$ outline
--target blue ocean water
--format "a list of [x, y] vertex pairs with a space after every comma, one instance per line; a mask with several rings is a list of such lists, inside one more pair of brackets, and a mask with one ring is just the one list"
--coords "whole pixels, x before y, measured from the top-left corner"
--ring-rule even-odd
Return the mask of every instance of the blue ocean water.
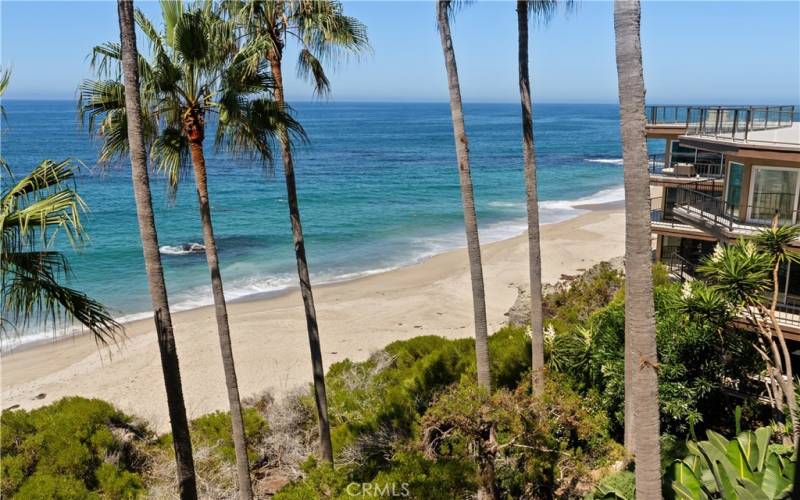
[[[459, 188], [448, 104], [444, 103], [350, 103], [319, 102], [295, 104], [295, 111], [311, 141], [297, 149], [296, 174], [312, 278], [317, 282], [340, 280], [416, 262], [429, 256], [464, 244]], [[7, 126], [2, 135], [2, 154], [19, 176], [44, 159], [77, 158], [85, 164], [76, 183], [91, 211], [84, 216], [90, 239], [77, 253], [68, 249], [73, 269], [70, 284], [100, 300], [121, 316], [145, 313], [150, 307], [127, 162], [100, 167], [96, 162], [96, 148], [76, 118], [74, 101], [6, 101]], [[284, 289], [296, 283], [293, 251], [280, 161], [271, 169], [250, 160], [237, 160], [214, 152], [212, 143], [206, 147], [210, 194], [226, 292], [231, 299]], [[538, 176], [543, 223], [577, 215], [576, 204], [622, 199], [622, 176], [617, 107], [613, 105], [568, 105], [546, 104], [535, 107]], [[519, 107], [515, 104], [466, 104], [465, 110], [482, 242], [511, 236], [524, 230], [525, 215]], [[176, 252], [181, 245], [203, 242], [190, 171], [175, 199], [168, 199], [163, 178], [152, 176], [152, 189], [170, 301], [177, 310], [211, 303], [204, 254]]]

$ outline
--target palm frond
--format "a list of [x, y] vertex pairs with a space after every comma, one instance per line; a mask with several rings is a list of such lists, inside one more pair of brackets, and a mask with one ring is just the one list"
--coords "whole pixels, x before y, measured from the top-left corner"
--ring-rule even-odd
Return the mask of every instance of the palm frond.
[[[48, 251], [12, 252], [3, 260], [1, 284], [5, 319], [17, 327], [23, 327], [33, 320], [41, 320], [45, 329], [50, 322], [55, 326], [63, 322], [64, 324], [76, 321], [85, 326], [94, 336], [95, 340], [104, 345], [116, 340], [117, 334], [123, 332], [123, 327], [115, 320], [104, 306], [84, 293], [59, 283], [59, 278], [64, 278], [69, 271], [68, 263], [62, 254]], [[0, 333], [7, 333], [5, 323], [0, 328]]]
[[576, 8], [576, 2], [573, 0], [527, 0], [528, 10], [531, 16], [540, 24], [547, 24], [560, 9], [567, 13], [570, 12]]
[[299, 54], [297, 65], [297, 73], [299, 77], [311, 80], [314, 85], [314, 94], [324, 96], [328, 94], [330, 90], [330, 83], [319, 60], [307, 49], [302, 49]]
[[164, 26], [164, 38], [168, 46], [175, 48], [175, 30], [179, 19], [183, 12], [183, 1], [167, 0], [161, 0], [160, 3], [162, 15], [162, 19]]
[[179, 16], [175, 25], [173, 46], [176, 52], [187, 63], [194, 66], [202, 66], [206, 63], [211, 49], [209, 37], [209, 29], [206, 18], [198, 11], [188, 11], [183, 13]]
[[334, 0], [304, 0], [297, 3], [290, 20], [299, 38], [303, 40], [306, 49], [312, 52], [317, 59], [326, 62], [334, 62], [350, 54], [357, 54], [370, 50], [366, 26], [355, 18], [344, 15], [341, 3]]
[[47, 160], [42, 162], [28, 174], [10, 185], [0, 195], [0, 292], [2, 292], [3, 320], [0, 324], [0, 333], [7, 333], [8, 325], [25, 326], [30, 320], [43, 320], [46, 326], [49, 320], [78, 321], [91, 330], [98, 342], [107, 343], [122, 329], [101, 304], [78, 291], [60, 284], [59, 280], [69, 276], [69, 264], [62, 253], [46, 250], [60, 232], [65, 233], [71, 244], [76, 245], [85, 237], [79, 214], [87, 208], [72, 184], [76, 169], [72, 160], [57, 162]]
[[448, 23], [451, 23], [457, 14], [465, 8], [472, 4], [474, 0], [437, 0], [437, 12], [444, 10]]
[[[0, 98], [4, 95], [10, 81], [11, 72], [10, 69], [0, 69]], [[0, 119], [5, 121], [6, 117], [5, 108], [0, 103]]]
[[97, 121], [103, 119], [110, 111], [125, 111], [125, 92], [124, 85], [118, 80], [84, 80], [79, 87], [78, 112], [80, 120], [87, 128], [91, 136], [99, 131]]
[[281, 127], [286, 127], [295, 139], [305, 140], [306, 136], [302, 126], [286, 111], [273, 101], [266, 99], [256, 99], [247, 101], [242, 100], [238, 101], [232, 100], [225, 103], [227, 107], [221, 111], [215, 142], [217, 149], [236, 155], [258, 159], [268, 165], [272, 163], [272, 153], [271, 148]]
[[180, 129], [172, 127], [165, 127], [152, 143], [151, 150], [151, 160], [157, 173], [164, 174], [168, 181], [169, 191], [171, 196], [175, 196], [181, 180], [184, 176], [189, 164], [189, 145], [186, 138]]

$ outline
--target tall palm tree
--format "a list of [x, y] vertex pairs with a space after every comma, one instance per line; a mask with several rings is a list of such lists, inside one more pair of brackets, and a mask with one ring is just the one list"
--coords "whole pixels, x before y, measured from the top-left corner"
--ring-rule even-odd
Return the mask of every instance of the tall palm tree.
[[[274, 81], [274, 99], [281, 109], [287, 109], [282, 66], [287, 40], [295, 40], [299, 46], [299, 56], [296, 64], [300, 75], [311, 80], [317, 94], [324, 95], [331, 91], [323, 63], [349, 53], [357, 53], [369, 48], [365, 26], [355, 19], [344, 15], [341, 3], [334, 0], [247, 0], [224, 2], [225, 7], [250, 38], [265, 46], [264, 56], [270, 67]], [[326, 391], [318, 325], [307, 259], [296, 186], [292, 145], [287, 128], [280, 127], [278, 133], [287, 191], [287, 196], [300, 288], [304, 306], [311, 356], [315, 397], [320, 430], [321, 457], [332, 463], [333, 456], [328, 417]]]
[[161, 260], [150, 190], [140, 93], [140, 82], [138, 64], [139, 57], [136, 42], [133, 1], [118, 0], [118, 13], [120, 29], [121, 64], [124, 79], [125, 109], [132, 181], [141, 241], [154, 315], [154, 319], [161, 360], [177, 466], [178, 486], [181, 498], [188, 499], [197, 498], [197, 492], [191, 441], [182, 388], [177, 350]]
[[657, 355], [652, 276], [649, 189], [645, 135], [645, 94], [640, 37], [640, 5], [638, 0], [616, 0], [614, 7], [614, 22], [624, 169], [626, 219], [625, 262], [626, 283], [625, 290], [625, 336], [632, 349], [625, 352], [626, 369], [631, 369], [632, 380], [626, 380], [625, 398], [633, 403], [633, 447], [636, 463], [635, 473], [637, 498], [653, 499], [661, 497]]
[[[231, 343], [227, 309], [211, 215], [204, 149], [207, 116], [215, 114], [217, 118], [215, 144], [218, 149], [271, 161], [270, 147], [279, 123], [284, 123], [287, 129], [301, 133], [299, 126], [270, 100], [271, 78], [259, 57], [262, 48], [249, 44], [239, 44], [231, 27], [220, 18], [211, 2], [188, 4], [163, 0], [161, 4], [164, 28], [162, 33], [138, 10], [135, 15], [136, 23], [149, 42], [153, 57], [149, 60], [139, 57], [140, 92], [145, 140], [149, 145], [151, 159], [157, 168], [167, 174], [171, 188], [176, 189], [184, 169], [191, 165], [194, 174], [206, 255], [209, 271], [231, 416], [239, 483], [239, 496], [251, 499], [252, 491], [240, 399]], [[88, 128], [102, 135], [101, 160], [106, 160], [127, 152], [126, 115], [123, 86], [119, 79], [120, 46], [107, 43], [94, 48], [92, 62], [102, 80], [86, 80], [81, 86], [79, 107], [82, 117], [88, 117]]]
[[529, 60], [528, 52], [529, 48], [529, 14], [533, 14], [534, 18], [546, 22], [551, 18], [561, 3], [568, 8], [573, 4], [571, 0], [562, 1], [554, 0], [517, 0], [519, 85], [522, 115], [523, 144], [529, 251], [529, 272], [531, 296], [531, 314], [530, 318], [532, 345], [532, 386], [534, 395], [541, 395], [544, 390], [544, 355], [541, 254], [536, 169], [532, 100], [530, 87]]
[[448, 81], [451, 114], [459, 176], [472, 289], [475, 330], [475, 341], [477, 368], [477, 377], [479, 385], [488, 391], [491, 387], [485, 296], [480, 247], [469, 157], [468, 141], [464, 122], [460, 86], [455, 56], [450, 29], [450, 17], [457, 5], [449, 0], [438, 0], [437, 5], [437, 24], [443, 51]]
[[2, 162], [2, 172], [7, 178], [0, 196], [0, 294], [3, 314], [0, 318], [0, 333], [5, 335], [14, 329], [24, 328], [32, 319], [56, 326], [60, 322], [66, 324], [76, 321], [88, 329], [99, 344], [105, 345], [115, 340], [122, 332], [122, 328], [103, 305], [80, 291], [63, 285], [63, 279], [71, 274], [69, 263], [64, 254], [51, 248], [51, 244], [59, 234], [64, 234], [75, 247], [85, 239], [85, 232], [79, 215], [85, 208], [85, 204], [72, 185], [76, 170], [70, 159], [59, 162], [44, 160], [20, 180], [15, 180], [8, 165]]
[[447, 71], [447, 85], [450, 95], [450, 113], [453, 123], [453, 132], [456, 148], [456, 158], [458, 162], [458, 175], [461, 186], [461, 204], [464, 211], [464, 228], [467, 234], [467, 252], [469, 260], [469, 268], [472, 285], [472, 306], [475, 319], [475, 353], [477, 364], [478, 384], [487, 390], [491, 390], [491, 376], [489, 370], [489, 349], [486, 319], [486, 298], [483, 286], [483, 267], [481, 263], [481, 248], [478, 236], [478, 220], [475, 214], [475, 198], [472, 191], [472, 177], [469, 160], [469, 148], [466, 129], [464, 125], [464, 111], [461, 101], [461, 87], [458, 80], [458, 69], [456, 65], [456, 55], [453, 49], [453, 39], [450, 33], [450, 17], [457, 5], [449, 0], [439, 0], [436, 5], [436, 17], [440, 40], [444, 54], [444, 64]]

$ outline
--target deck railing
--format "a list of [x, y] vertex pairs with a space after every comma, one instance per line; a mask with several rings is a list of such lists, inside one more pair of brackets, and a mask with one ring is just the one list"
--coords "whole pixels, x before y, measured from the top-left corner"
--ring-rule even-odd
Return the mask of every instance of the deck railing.
[[[793, 194], [781, 193], [758, 193], [760, 203], [743, 207], [731, 204], [720, 198], [700, 191], [682, 188], [677, 188], [675, 208], [684, 207], [694, 215], [706, 221], [733, 232], [735, 226], [767, 226], [772, 223], [772, 219], [777, 213], [780, 217], [780, 223], [794, 223], [799, 220], [797, 210], [785, 210], [785, 206], [792, 206], [793, 200]], [[758, 214], [764, 218], [747, 218], [747, 214]], [[740, 213], [740, 209], [744, 209], [745, 213]]]
[[726, 170], [723, 162], [708, 162], [702, 161], [680, 162], [672, 161], [670, 167], [665, 164], [665, 155], [661, 153], [649, 155], [649, 172], [652, 174], [675, 177], [690, 178], [700, 177], [719, 178], [724, 178]]
[[661, 262], [667, 269], [670, 275], [677, 279], [682, 283], [695, 277], [696, 271], [695, 272], [696, 264], [681, 256], [679, 252], [680, 247], [666, 247], [662, 248], [662, 257]]
[[[798, 119], [794, 105], [782, 105], [778, 106], [647, 106], [645, 111], [648, 125], [665, 125], [686, 126], [686, 135], [695, 135], [708, 136], [736, 141], [747, 141], [751, 132], [789, 127]], [[768, 141], [760, 139], [758, 141], [779, 143], [781, 141]]]

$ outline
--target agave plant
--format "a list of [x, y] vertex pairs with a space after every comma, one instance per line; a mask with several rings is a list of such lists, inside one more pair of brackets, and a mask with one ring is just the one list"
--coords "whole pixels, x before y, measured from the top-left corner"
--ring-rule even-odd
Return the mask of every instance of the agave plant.
[[71, 244], [78, 245], [86, 237], [79, 214], [85, 209], [85, 204], [70, 183], [75, 176], [75, 169], [70, 159], [59, 162], [45, 160], [18, 181], [14, 179], [9, 168], [3, 164], [2, 171], [7, 176], [6, 187], [0, 194], [0, 292], [3, 314], [0, 320], [0, 333], [7, 333], [13, 329], [23, 327], [33, 320], [40, 320], [47, 324], [69, 323], [74, 320], [88, 328], [98, 342], [104, 344], [113, 340], [122, 329], [103, 305], [80, 291], [64, 285], [63, 281], [70, 273], [69, 262], [64, 254], [51, 248], [59, 234], [65, 235]]
[[763, 427], [753, 431], [742, 432], [734, 439], [729, 440], [711, 430], [707, 432], [707, 441], [691, 441], [687, 444], [690, 454], [684, 459], [675, 461], [669, 468], [665, 477], [665, 484], [675, 498], [687, 500], [725, 498], [761, 499], [765, 500], [789, 498], [791, 495], [796, 463], [790, 459], [791, 450], [770, 443], [773, 433], [771, 427]]

